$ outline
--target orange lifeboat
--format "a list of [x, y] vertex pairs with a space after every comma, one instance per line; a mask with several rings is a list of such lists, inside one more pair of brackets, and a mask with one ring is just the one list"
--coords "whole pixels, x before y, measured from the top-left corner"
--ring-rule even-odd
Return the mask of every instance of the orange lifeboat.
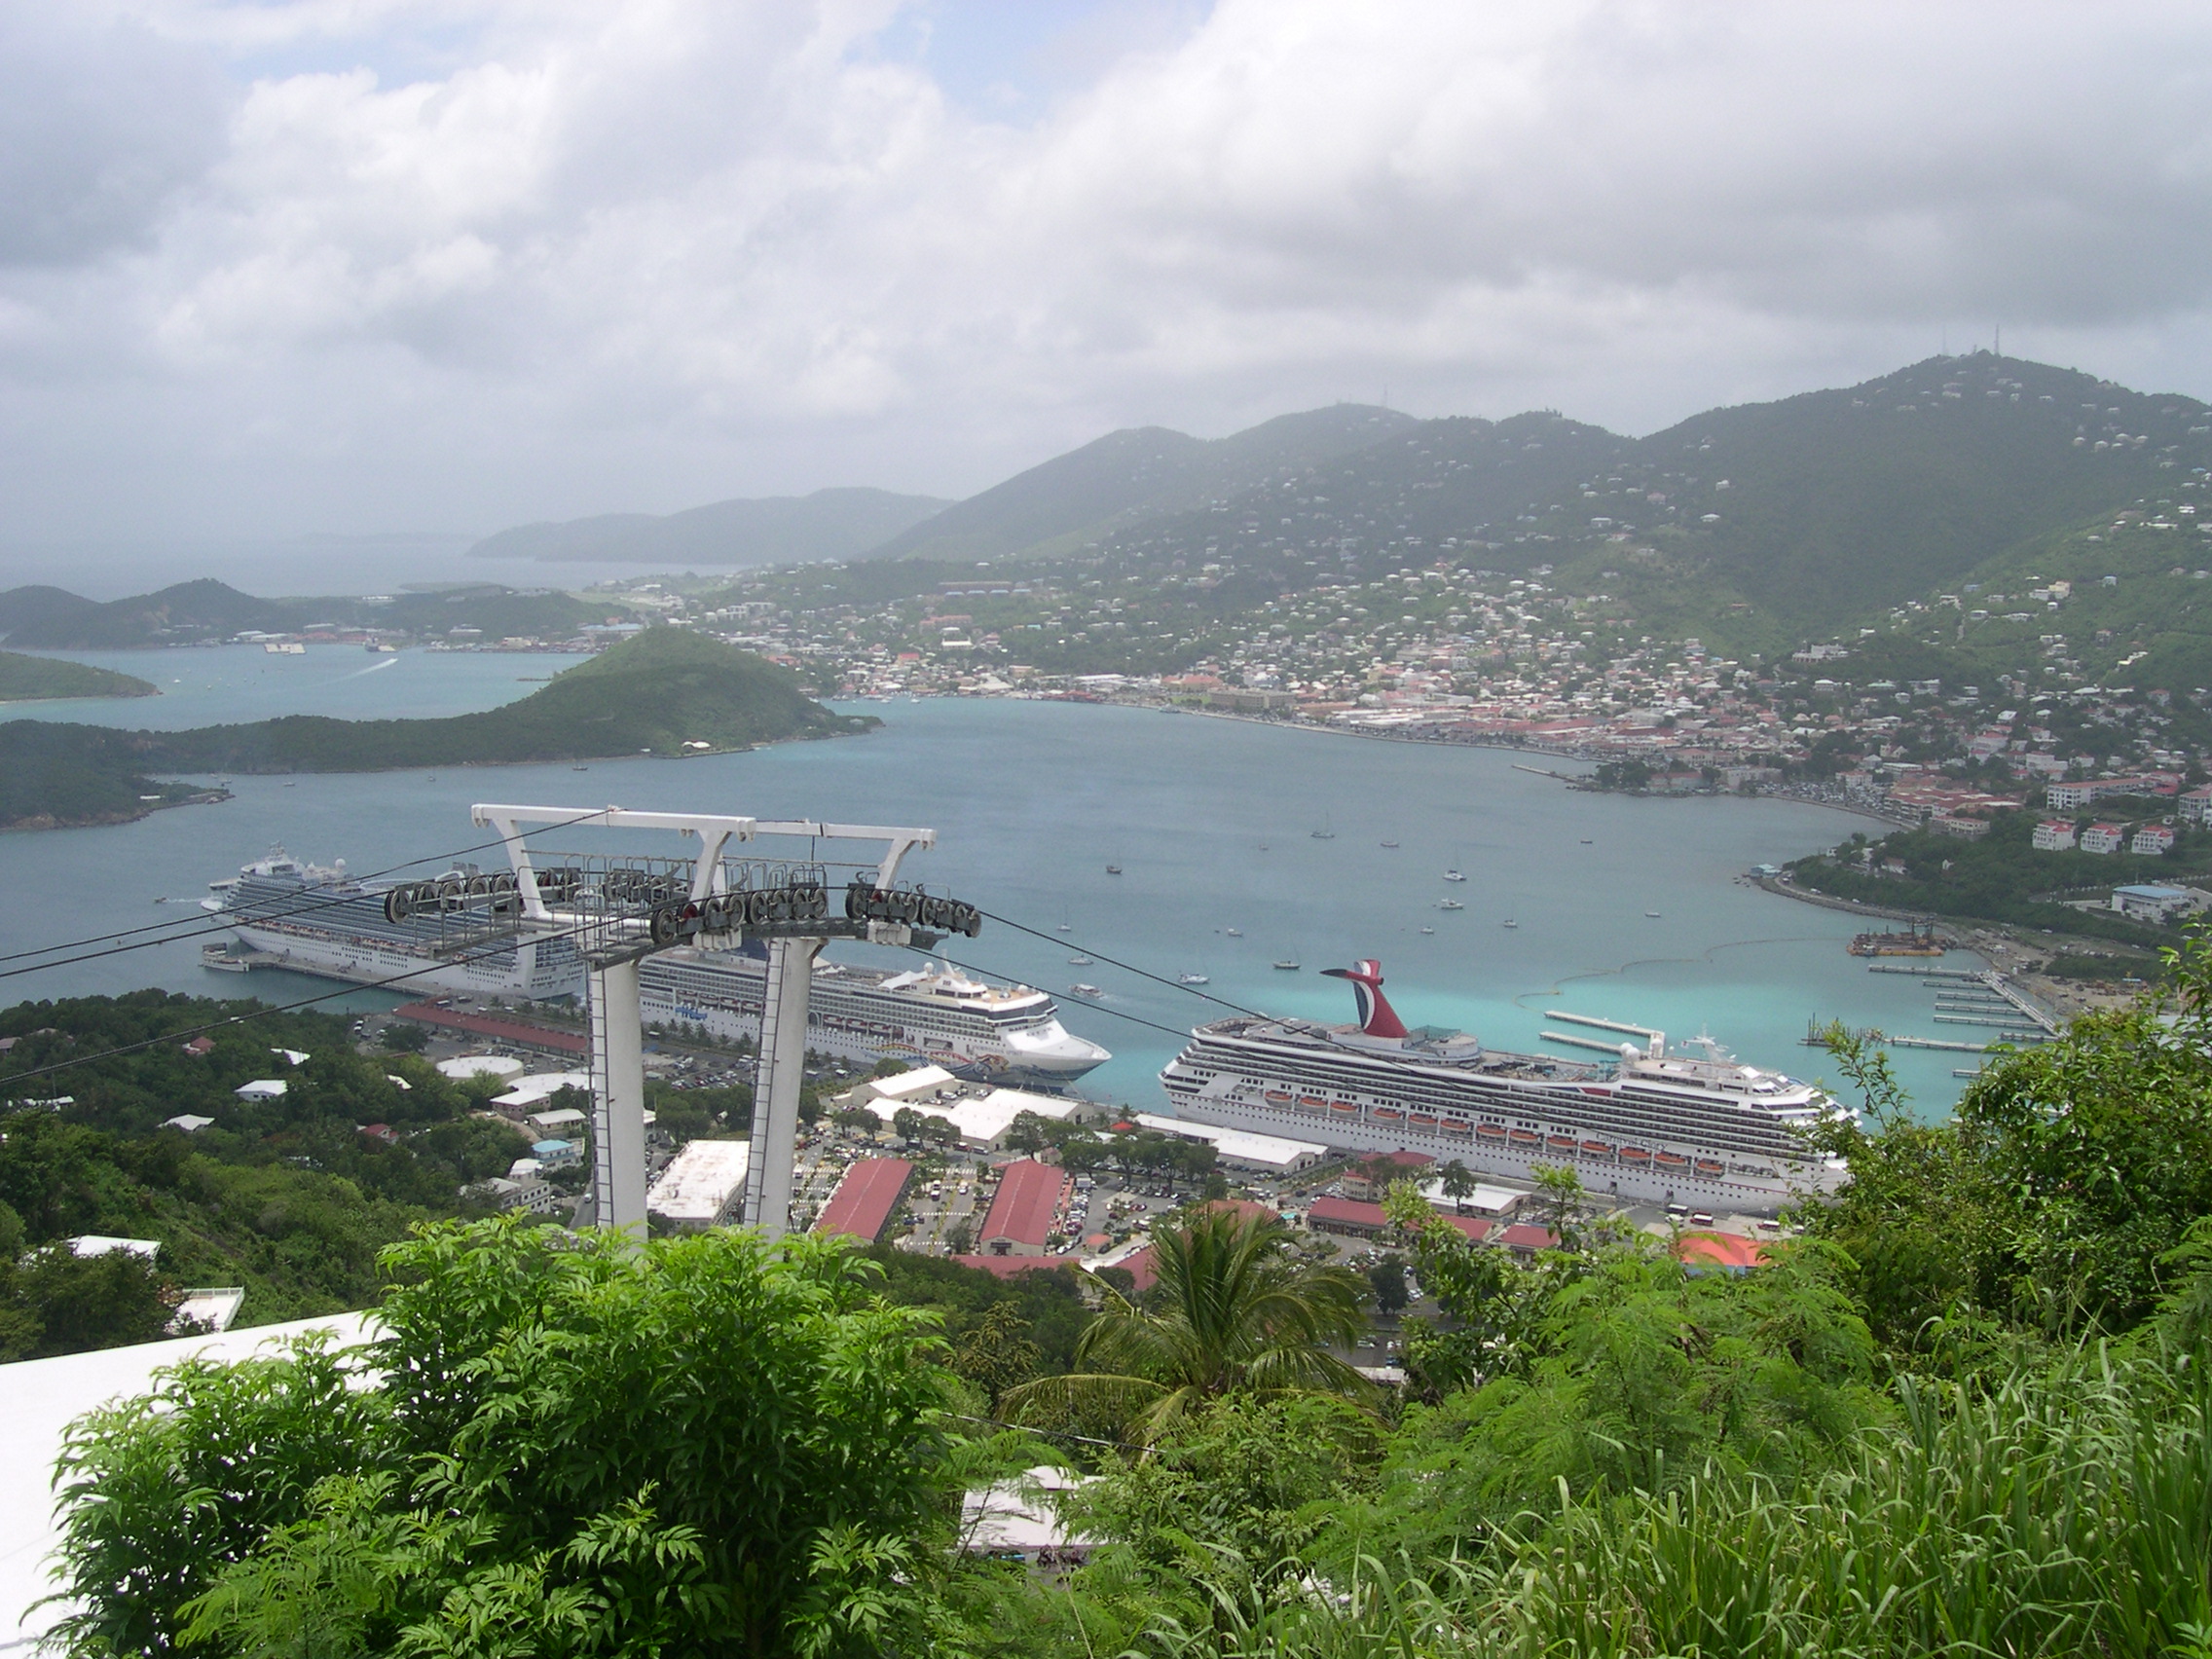
[[1340, 1099], [1328, 1102], [1328, 1108], [1331, 1112], [1345, 1116], [1357, 1116], [1359, 1108], [1356, 1103], [1348, 1100]]
[[1411, 1127], [1432, 1131], [1439, 1127], [1439, 1119], [1433, 1114], [1414, 1112], [1408, 1114], [1408, 1123]]
[[1401, 1109], [1393, 1107], [1375, 1107], [1371, 1113], [1371, 1117], [1378, 1122], [1396, 1123], [1403, 1121], [1405, 1115]]
[[1623, 1145], [1619, 1150], [1619, 1157], [1625, 1163], [1645, 1164], [1651, 1162], [1652, 1155], [1648, 1149], [1630, 1145]]
[[1298, 1105], [1302, 1108], [1311, 1111], [1322, 1111], [1327, 1103], [1319, 1096], [1299, 1096]]
[[1725, 1164], [1720, 1161], [1706, 1159], [1697, 1159], [1693, 1166], [1698, 1175], [1711, 1178], [1716, 1178], [1725, 1174]]
[[1662, 1150], [1654, 1154], [1654, 1161], [1660, 1167], [1676, 1170], [1688, 1168], [1690, 1160], [1679, 1154]]
[[1542, 1137], [1532, 1130], [1520, 1127], [1512, 1127], [1508, 1133], [1508, 1139], [1513, 1145], [1533, 1147], [1541, 1144]]
[[1264, 1097], [1268, 1104], [1278, 1106], [1287, 1106], [1291, 1104], [1293, 1097], [1288, 1091], [1277, 1089], [1270, 1089], [1265, 1091]]
[[1582, 1140], [1579, 1145], [1579, 1150], [1583, 1155], [1595, 1158], [1610, 1158], [1615, 1150], [1609, 1143], [1594, 1140]]
[[1571, 1155], [1577, 1150], [1577, 1142], [1574, 1136], [1564, 1134], [1553, 1134], [1547, 1137], [1547, 1150], [1557, 1153]]
[[1476, 1134], [1481, 1138], [1488, 1140], [1503, 1140], [1507, 1138], [1507, 1130], [1503, 1125], [1485, 1122], [1476, 1125]]
[[1472, 1125], [1465, 1120], [1447, 1117], [1442, 1120], [1440, 1126], [1445, 1134], [1463, 1138], [1471, 1135]]

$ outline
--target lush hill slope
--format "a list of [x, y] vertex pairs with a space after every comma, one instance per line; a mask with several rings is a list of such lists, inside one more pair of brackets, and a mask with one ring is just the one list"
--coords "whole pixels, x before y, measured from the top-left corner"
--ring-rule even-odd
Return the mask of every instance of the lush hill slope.
[[597, 560], [661, 564], [670, 568], [736, 568], [857, 557], [940, 513], [948, 503], [941, 498], [861, 488], [823, 489], [807, 496], [725, 500], [669, 515], [614, 514], [565, 522], [531, 524], [504, 531], [474, 544], [469, 555], [561, 561]]
[[1346, 404], [1278, 418], [1221, 440], [1201, 440], [1159, 426], [1118, 430], [956, 504], [882, 545], [878, 556], [954, 561], [1041, 555], [1069, 550], [1132, 522], [1245, 493], [1283, 468], [1297, 468], [1365, 448], [1417, 423], [1396, 412]]
[[94, 602], [54, 587], [25, 587], [0, 592], [0, 632], [13, 646], [51, 649], [125, 648], [220, 641], [241, 632], [293, 633], [320, 623], [344, 628], [370, 627], [440, 640], [459, 628], [495, 639], [517, 636], [566, 639], [586, 623], [630, 619], [628, 608], [543, 589], [517, 589], [497, 583], [475, 583], [369, 600], [350, 597], [265, 599], [247, 595], [210, 578], [111, 602]]
[[878, 723], [870, 718], [835, 715], [805, 695], [794, 675], [756, 656], [685, 630], [662, 628], [647, 631], [567, 672], [528, 697], [491, 711], [443, 719], [354, 721], [306, 716], [175, 732], [152, 732], [30, 720], [0, 724], [0, 828], [86, 824], [134, 816], [189, 791], [147, 784], [147, 773], [372, 771], [415, 766], [565, 760], [634, 755], [679, 756], [699, 743], [719, 752], [784, 739], [855, 733]]
[[135, 677], [77, 662], [0, 651], [0, 702], [89, 697], [132, 697], [158, 694], [156, 685]]

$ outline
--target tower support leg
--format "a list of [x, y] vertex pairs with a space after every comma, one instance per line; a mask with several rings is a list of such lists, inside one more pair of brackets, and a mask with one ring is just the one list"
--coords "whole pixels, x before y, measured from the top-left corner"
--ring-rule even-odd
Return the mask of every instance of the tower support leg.
[[597, 1226], [626, 1231], [641, 1240], [646, 1235], [645, 1172], [644, 1118], [645, 1109], [639, 963], [635, 960], [588, 969], [587, 985], [593, 1094], [592, 1117], [594, 1151], [593, 1191]]
[[812, 967], [826, 940], [819, 939], [781, 939], [770, 941], [756, 1089], [745, 1220], [772, 1241], [788, 1232], [799, 1100], [804, 1075]]

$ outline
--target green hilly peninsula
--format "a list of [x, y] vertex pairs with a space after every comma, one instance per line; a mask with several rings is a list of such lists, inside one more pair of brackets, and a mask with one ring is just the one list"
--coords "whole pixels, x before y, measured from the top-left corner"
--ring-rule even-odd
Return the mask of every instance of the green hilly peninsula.
[[104, 697], [139, 697], [159, 694], [156, 685], [135, 677], [73, 661], [47, 658], [16, 652], [0, 651], [0, 702]]
[[792, 673], [748, 652], [682, 628], [650, 629], [564, 673], [528, 697], [489, 711], [441, 719], [354, 721], [306, 716], [165, 733], [29, 719], [0, 723], [0, 828], [45, 828], [121, 822], [197, 794], [190, 786], [153, 782], [154, 774], [376, 771], [419, 766], [535, 762], [739, 750], [760, 743], [858, 733], [879, 723], [870, 717], [838, 716], [807, 696]]

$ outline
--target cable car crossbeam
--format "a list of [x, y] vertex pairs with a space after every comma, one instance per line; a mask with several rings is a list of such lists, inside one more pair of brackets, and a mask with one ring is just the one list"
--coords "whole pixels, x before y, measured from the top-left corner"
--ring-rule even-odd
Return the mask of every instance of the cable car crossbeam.
[[[569, 933], [585, 962], [594, 1093], [594, 1215], [599, 1225], [645, 1233], [644, 1087], [638, 965], [647, 955], [679, 945], [724, 951], [759, 941], [768, 951], [745, 1218], [772, 1240], [787, 1231], [814, 959], [831, 938], [928, 948], [944, 933], [977, 934], [982, 918], [977, 907], [899, 881], [906, 854], [935, 847], [935, 830], [713, 815], [478, 804], [472, 821], [498, 833], [512, 869], [495, 876], [455, 875], [394, 888], [386, 903], [394, 921], [424, 908], [480, 921], [481, 936]], [[570, 829], [674, 831], [699, 841], [696, 856], [570, 855], [528, 846], [523, 826], [550, 823]], [[764, 836], [807, 838], [809, 858], [778, 859], [727, 851]], [[870, 861], [829, 861], [812, 856], [822, 842], [877, 842], [883, 850]]]

